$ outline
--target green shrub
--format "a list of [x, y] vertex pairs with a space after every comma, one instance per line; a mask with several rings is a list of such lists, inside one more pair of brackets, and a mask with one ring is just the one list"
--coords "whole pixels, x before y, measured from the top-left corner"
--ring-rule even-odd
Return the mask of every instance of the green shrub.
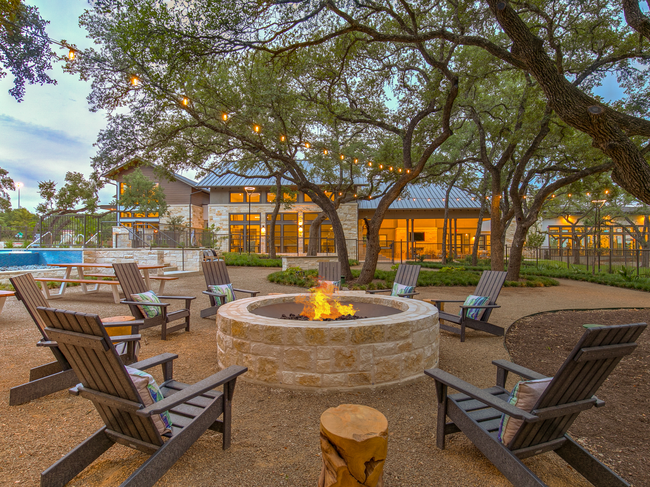
[[5, 248], [10, 249], [14, 248], [14, 245], [12, 241], [8, 241], [6, 242], [5, 243]]
[[227, 266], [243, 266], [266, 267], [282, 267], [282, 259], [271, 259], [266, 256], [262, 256], [258, 254], [236, 253], [225, 253], [222, 255]]

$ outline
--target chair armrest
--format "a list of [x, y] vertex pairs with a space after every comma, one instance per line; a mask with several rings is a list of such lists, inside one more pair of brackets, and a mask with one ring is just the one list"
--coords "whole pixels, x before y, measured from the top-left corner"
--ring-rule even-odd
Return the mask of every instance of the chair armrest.
[[58, 343], [55, 341], [47, 340], [43, 340], [43, 339], [38, 342], [37, 341], [37, 346], [48, 347], [58, 347]]
[[197, 298], [194, 296], [158, 296], [158, 298], [165, 299], [187, 300], [193, 300]]
[[464, 300], [458, 300], [438, 299], [431, 299], [429, 298], [425, 300], [427, 301], [437, 303], [463, 303], [466, 301]]
[[413, 296], [421, 293], [418, 292], [414, 292], [410, 293], [398, 293], [398, 297]]
[[365, 293], [368, 294], [372, 294], [384, 292], [392, 292], [392, 289], [385, 289], [381, 290], [366, 290]]
[[167, 363], [172, 361], [178, 358], [177, 354], [168, 353], [165, 353], [143, 360], [130, 364], [129, 367], [135, 368], [139, 370], [143, 370]]
[[116, 343], [129, 342], [134, 341], [138, 341], [142, 338], [140, 334], [135, 334], [133, 335], [132, 335], [111, 336], [111, 342], [115, 344]]
[[117, 327], [132, 326], [136, 326], [141, 325], [143, 320], [133, 320], [129, 321], [119, 322], [114, 322], [106, 323], [102, 322], [102, 326], [105, 328]]
[[489, 309], [496, 308], [500, 308], [500, 305], [476, 305], [478, 306], [470, 305], [460, 305], [459, 307], [462, 309], [486, 309], [491, 308]]
[[495, 360], [491, 363], [498, 368], [511, 372], [530, 380], [534, 380], [543, 379], [549, 377], [522, 366], [518, 365], [506, 360]]
[[241, 289], [235, 288], [233, 288], [233, 292], [234, 291], [251, 294], [253, 296], [251, 297], [255, 297], [258, 293], [259, 295], [259, 291], [253, 291]]
[[[142, 306], [140, 305], [153, 306], [166, 307], [170, 305], [169, 303], [159, 303], [144, 301], [140, 302], [136, 301], [121, 300], [120, 303], [122, 304], [135, 305]], [[132, 323], [134, 322], [129, 322]]]
[[424, 372], [435, 380], [463, 393], [497, 410], [514, 418], [523, 420], [527, 422], [535, 422], [539, 420], [537, 416], [514, 406], [508, 402], [490, 394], [479, 388], [460, 379], [453, 375], [439, 369], [427, 369]]
[[138, 410], [136, 414], [146, 417], [164, 412], [208, 391], [233, 380], [248, 370], [246, 367], [234, 365], [183, 389], [145, 408]]
[[216, 297], [226, 297], [226, 295], [225, 294], [217, 293], [210, 291], [202, 291], [202, 293], [208, 295]]

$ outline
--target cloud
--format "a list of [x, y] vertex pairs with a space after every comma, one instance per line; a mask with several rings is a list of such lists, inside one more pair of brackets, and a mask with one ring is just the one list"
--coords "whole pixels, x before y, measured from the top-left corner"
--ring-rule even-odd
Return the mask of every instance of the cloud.
[[0, 114], [0, 130], [6, 135], [10, 132], [20, 133], [24, 136], [32, 136], [41, 141], [48, 141], [60, 144], [64, 144], [78, 146], [88, 145], [85, 141], [78, 137], [74, 137], [63, 131], [54, 129], [33, 123], [25, 122], [11, 116]]

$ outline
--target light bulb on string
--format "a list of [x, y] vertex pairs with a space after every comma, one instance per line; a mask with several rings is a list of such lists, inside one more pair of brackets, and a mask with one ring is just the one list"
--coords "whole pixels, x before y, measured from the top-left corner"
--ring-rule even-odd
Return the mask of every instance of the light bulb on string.
[[408, 169], [406, 170], [407, 174], [410, 174], [410, 169]]
[[222, 119], [223, 121], [227, 121], [229, 119], [229, 115], [228, 114], [224, 112], [222, 115]]
[[379, 167], [379, 169], [383, 169], [383, 165], [380, 164]]
[[76, 55], [76, 51], [74, 49], [70, 49], [68, 55], [68, 59], [71, 60], [71, 61], [75, 59]]
[[346, 159], [345, 158], [345, 157], [342, 153], [340, 156], [341, 161], [342, 160]]
[[368, 164], [369, 167], [372, 167], [372, 163], [373, 165], [372, 161], [369, 161]]
[[353, 162], [355, 163], [353, 164], [358, 164], [358, 159], [355, 158]]
[[140, 81], [138, 77], [136, 76], [132, 76], [130, 81], [133, 86], [137, 86], [138, 85]]
[[391, 165], [389, 168], [389, 171], [393, 171], [393, 167]]
[[323, 152], [324, 155], [328, 155], [329, 152], [328, 149], [324, 149]]
[[398, 172], [401, 173], [402, 171], [401, 167], [400, 169], [399, 167]]
[[185, 97], [183, 97], [181, 101], [182, 105], [187, 106], [188, 106], [190, 100], [189, 99], [186, 95]]
[[281, 135], [280, 137], [280, 141], [283, 142], [285, 142], [286, 138], [285, 135]]
[[254, 132], [259, 133], [260, 133], [261, 129], [262, 128], [258, 125], [254, 125], [253, 128]]
[[305, 148], [309, 149], [311, 148], [311, 144], [309, 142], [305, 142], [304, 144]]

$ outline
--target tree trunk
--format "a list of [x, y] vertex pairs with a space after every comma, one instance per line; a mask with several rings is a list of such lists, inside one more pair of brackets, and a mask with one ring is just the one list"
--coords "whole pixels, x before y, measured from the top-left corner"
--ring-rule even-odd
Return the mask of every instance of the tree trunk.
[[281, 176], [277, 175], [276, 178], [276, 193], [275, 204], [270, 223], [268, 229], [268, 242], [269, 248], [268, 250], [269, 258], [274, 259], [276, 258], [275, 235], [275, 230], [277, 218], [280, 209], [281, 203]]
[[312, 221], [310, 227], [308, 248], [307, 252], [307, 256], [316, 256], [318, 252], [320, 241], [318, 238], [318, 233], [322, 223], [328, 216], [323, 212], [318, 214], [316, 218]]
[[527, 235], [530, 226], [517, 224], [510, 252], [506, 279], [510, 281], [518, 281], [519, 279], [522, 260], [523, 250]]
[[448, 197], [445, 200], [445, 205], [443, 219], [442, 242], [441, 241], [442, 248], [441, 261], [442, 265], [447, 263], [447, 233], [449, 223], [448, 214]]
[[478, 265], [478, 254], [479, 244], [482, 227], [483, 220], [485, 211], [485, 205], [483, 199], [479, 213], [477, 226], [475, 234], [471, 260], [471, 265], [474, 266]]
[[504, 246], [502, 238], [504, 231], [501, 218], [501, 192], [500, 175], [492, 174], [492, 196], [490, 218], [491, 232], [491, 269], [495, 271], [504, 271]]
[[[332, 229], [333, 229], [336, 248], [338, 259], [341, 265], [341, 271], [346, 280], [350, 281], [353, 279], [350, 266], [344, 230], [339, 217], [333, 218], [330, 215], [330, 220], [332, 224]], [[333, 211], [336, 215], [336, 210]]]

